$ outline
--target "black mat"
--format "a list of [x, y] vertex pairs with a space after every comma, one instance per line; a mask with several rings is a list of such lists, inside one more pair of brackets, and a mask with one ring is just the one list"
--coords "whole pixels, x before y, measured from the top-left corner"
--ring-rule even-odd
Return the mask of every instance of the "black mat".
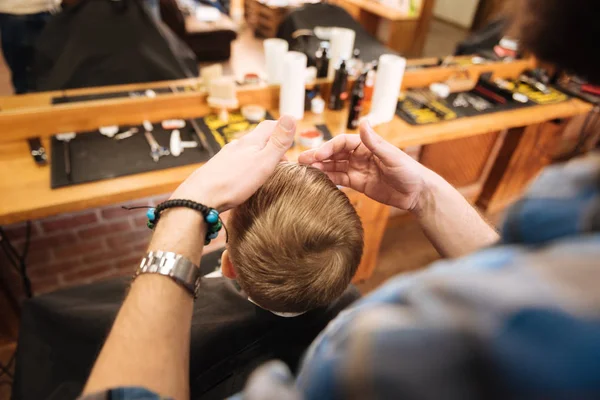
[[[71, 157], [71, 179], [66, 175], [64, 144], [53, 136], [51, 144], [51, 187], [55, 188], [107, 179], [139, 173], [170, 168], [207, 161], [210, 157], [209, 151], [198, 148], [187, 149], [178, 157], [168, 156], [162, 157], [156, 164], [150, 156], [150, 147], [145, 138], [143, 126], [137, 126], [139, 132], [132, 137], [119, 141], [103, 136], [97, 131], [77, 134], [69, 144]], [[154, 124], [153, 134], [159, 144], [168, 148], [170, 140], [171, 131], [164, 130], [159, 124]], [[188, 121], [185, 128], [179, 130], [183, 141], [198, 141], [192, 127]], [[221, 148], [212, 136], [206, 135], [208, 143], [214, 154]], [[126, 126], [120, 129], [121, 133], [131, 127]]]
[[[504, 104], [499, 104], [489, 100], [482, 96], [474, 90], [462, 93], [454, 93], [445, 99], [439, 99], [431, 103], [436, 109], [444, 113], [443, 117], [435, 113], [434, 111], [420, 105], [408, 98], [401, 99], [398, 103], [396, 111], [396, 115], [412, 125], [424, 125], [453, 120], [460, 118], [477, 116], [492, 113], [507, 111], [538, 105], [554, 104], [568, 100], [570, 97], [555, 88], [550, 87], [551, 92], [546, 95], [532, 89], [527, 84], [517, 84], [512, 92], [525, 94], [530, 99], [526, 104], [511, 100]], [[488, 103], [489, 108], [482, 110], [478, 110], [470, 103], [460, 106], [458, 105], [457, 98], [466, 95]]]
[[[69, 142], [71, 169], [71, 176], [67, 176], [64, 143], [53, 137], [51, 143], [51, 187], [56, 188], [164, 169], [209, 161], [211, 156], [209, 152], [200, 148], [185, 149], [179, 157], [163, 156], [156, 164], [150, 156], [150, 147], [145, 138], [143, 126], [135, 126], [140, 131], [132, 137], [118, 141], [104, 136], [97, 131], [86, 132], [78, 134]], [[196, 120], [199, 128], [206, 138], [212, 154], [216, 154], [223, 146], [234, 138], [253, 129], [258, 123], [248, 121], [238, 113], [231, 113], [228, 124], [221, 122], [217, 117], [212, 115]], [[153, 135], [160, 145], [169, 148], [171, 130], [165, 130], [158, 124], [154, 124]], [[180, 129], [182, 140], [199, 142], [189, 120], [184, 128]], [[325, 141], [333, 138], [326, 125], [315, 125], [323, 133]], [[121, 126], [120, 133], [127, 130], [133, 126]], [[271, 115], [267, 114], [267, 119], [272, 119]]]

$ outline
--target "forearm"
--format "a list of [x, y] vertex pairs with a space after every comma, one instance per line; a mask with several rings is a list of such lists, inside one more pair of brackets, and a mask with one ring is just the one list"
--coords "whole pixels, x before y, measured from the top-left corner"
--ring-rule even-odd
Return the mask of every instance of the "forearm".
[[426, 180], [426, 187], [422, 195], [417, 208], [414, 212], [425, 234], [441, 255], [445, 257], [459, 257], [488, 246], [498, 241], [500, 237], [496, 231], [459, 192], [440, 176], [428, 170]]
[[[189, 399], [189, 358], [191, 319], [193, 310], [193, 299], [189, 292], [169, 278], [157, 275], [142, 275], [135, 280], [92, 371], [84, 391], [87, 394], [118, 387], [129, 386], [141, 386], [167, 397], [178, 399]], [[201, 214], [189, 209], [173, 209], [164, 211], [148, 250], [161, 250], [179, 253], [198, 266], [202, 253], [205, 232]]]

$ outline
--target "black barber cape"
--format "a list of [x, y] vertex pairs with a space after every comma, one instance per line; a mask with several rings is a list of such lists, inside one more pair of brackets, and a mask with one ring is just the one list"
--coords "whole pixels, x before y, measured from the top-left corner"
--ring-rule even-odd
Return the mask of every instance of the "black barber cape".
[[38, 39], [35, 54], [34, 73], [37, 91], [61, 90], [88, 87], [192, 78], [198, 76], [197, 60], [192, 51], [165, 24], [154, 20], [144, 7], [142, 0], [80, 0], [76, 4], [53, 16]]
[[[300, 359], [307, 347], [335, 316], [360, 296], [355, 287], [349, 287], [342, 297], [328, 308], [315, 310], [290, 318], [279, 317], [251, 303], [234, 282], [224, 278], [206, 278], [203, 283], [194, 307], [191, 341], [191, 361], [190, 368], [191, 398], [196, 399], [221, 399], [240, 391], [249, 375], [256, 366], [268, 360], [279, 359], [287, 363], [295, 371]], [[13, 399], [33, 400], [52, 399], [73, 399], [80, 394], [125, 295], [129, 283], [129, 279], [114, 279], [109, 281], [67, 289], [37, 297], [24, 303], [17, 353]]]

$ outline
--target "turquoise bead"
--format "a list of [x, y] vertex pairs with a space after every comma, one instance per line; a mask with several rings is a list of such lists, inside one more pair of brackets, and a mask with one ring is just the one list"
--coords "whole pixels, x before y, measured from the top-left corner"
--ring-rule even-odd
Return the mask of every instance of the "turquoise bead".
[[219, 222], [219, 215], [218, 211], [214, 210], [210, 210], [208, 214], [205, 219], [207, 223], [211, 224], [215, 224], [218, 220]]
[[150, 221], [154, 221], [156, 217], [155, 216], [155, 209], [153, 208], [151, 208], [147, 210], [147, 217]]
[[212, 232], [214, 233], [210, 233], [207, 237], [211, 240], [216, 239], [218, 237], [219, 233], [220, 232]]
[[214, 224], [209, 226], [209, 230], [211, 233], [214, 232], [218, 232], [222, 229], [222, 225], [221, 221], [216, 221], [218, 222]]

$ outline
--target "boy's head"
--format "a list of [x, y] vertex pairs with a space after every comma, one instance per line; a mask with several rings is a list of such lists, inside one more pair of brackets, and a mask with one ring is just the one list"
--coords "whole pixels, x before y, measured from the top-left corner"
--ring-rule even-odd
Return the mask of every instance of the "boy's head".
[[342, 295], [349, 284], [359, 265], [363, 249], [363, 230], [359, 217], [345, 194], [332, 183], [325, 174], [315, 168], [288, 163], [283, 163], [278, 166], [270, 179], [247, 201], [232, 211], [228, 224], [229, 238], [228, 249], [223, 258], [223, 274], [231, 278], [235, 278], [251, 299], [262, 307], [277, 312], [303, 312], [321, 306], [326, 306]]

